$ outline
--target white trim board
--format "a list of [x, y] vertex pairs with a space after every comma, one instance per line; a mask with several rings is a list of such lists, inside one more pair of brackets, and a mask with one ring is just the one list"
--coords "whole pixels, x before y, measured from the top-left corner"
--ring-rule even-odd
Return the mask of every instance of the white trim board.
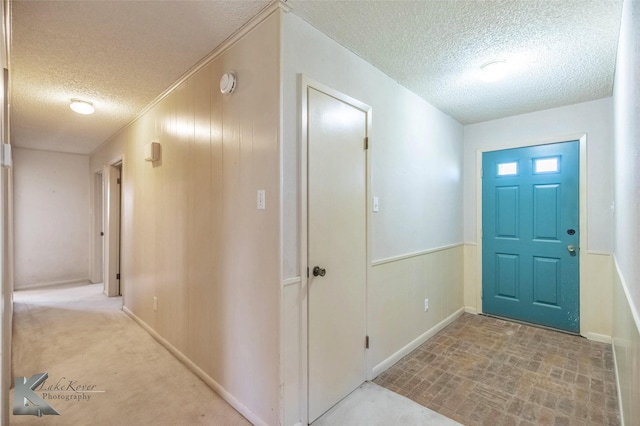
[[85, 278], [81, 278], [66, 280], [54, 281], [41, 283], [37, 283], [25, 285], [15, 288], [14, 287], [14, 291], [30, 290], [33, 289], [63, 285], [73, 284], [86, 283], [87, 285], [92, 284], [88, 276]]
[[288, 278], [282, 281], [282, 287], [286, 287], [292, 285], [301, 284], [302, 282], [302, 277], [300, 276], [296, 277], [294, 277]]
[[447, 250], [459, 247], [461, 247], [466, 243], [457, 243], [425, 250], [417, 252], [410, 253], [403, 255], [388, 258], [374, 261], [372, 262], [372, 266], [378, 266], [384, 264], [391, 263], [425, 255], [433, 253]]
[[612, 353], [614, 362], [614, 366], [616, 381], [616, 388], [618, 400], [618, 406], [620, 417], [621, 426], [625, 426], [623, 406], [623, 399], [621, 391], [621, 386], [618, 366], [616, 353], [615, 346], [612, 341], [611, 347], [612, 345]]

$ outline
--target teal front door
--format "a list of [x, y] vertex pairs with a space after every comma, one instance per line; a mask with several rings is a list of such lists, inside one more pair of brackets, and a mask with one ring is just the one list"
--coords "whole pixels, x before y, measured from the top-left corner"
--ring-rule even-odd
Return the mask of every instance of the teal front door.
[[579, 327], [579, 141], [568, 142], [484, 153], [482, 161], [482, 286], [483, 290], [482, 311], [486, 313], [578, 333]]

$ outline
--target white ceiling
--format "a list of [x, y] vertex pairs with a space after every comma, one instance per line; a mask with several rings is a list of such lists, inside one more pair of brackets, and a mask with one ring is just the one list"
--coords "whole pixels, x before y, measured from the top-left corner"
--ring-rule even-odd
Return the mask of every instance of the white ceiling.
[[[288, 0], [294, 12], [438, 108], [463, 124], [478, 122], [611, 96], [622, 7], [622, 0], [591, 0], [389, 1], [343, 1], [327, 3], [322, 1]], [[505, 59], [511, 68], [508, 75], [498, 82], [486, 83], [479, 79], [480, 66], [488, 61]]]
[[[611, 96], [622, 0], [525, 0], [367, 1], [287, 0], [293, 12], [359, 55], [432, 104], [464, 124]], [[264, 8], [270, 0], [193, 1], [22, 1], [12, 0], [12, 37], [10, 70], [12, 85], [12, 141], [16, 146], [86, 154], [117, 131], [189, 69]], [[511, 67], [510, 73], [500, 82], [486, 83], [478, 79], [479, 65], [494, 59], [506, 59]], [[91, 116], [78, 116], [67, 107], [72, 97], [86, 98], [94, 103], [97, 112]]]

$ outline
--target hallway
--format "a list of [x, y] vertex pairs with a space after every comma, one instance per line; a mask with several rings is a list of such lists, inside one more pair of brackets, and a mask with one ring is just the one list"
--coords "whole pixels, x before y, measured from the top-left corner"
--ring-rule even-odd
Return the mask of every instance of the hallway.
[[[123, 312], [121, 298], [107, 298], [102, 293], [102, 284], [70, 285], [14, 292], [13, 377], [25, 376], [27, 380], [34, 374], [46, 372], [48, 376], [40, 391], [36, 387], [36, 394], [58, 412], [60, 416], [50, 415], [37, 419], [37, 425], [230, 425], [249, 425], [247, 421], [194, 374]], [[11, 425], [34, 424], [35, 416], [10, 414]]]

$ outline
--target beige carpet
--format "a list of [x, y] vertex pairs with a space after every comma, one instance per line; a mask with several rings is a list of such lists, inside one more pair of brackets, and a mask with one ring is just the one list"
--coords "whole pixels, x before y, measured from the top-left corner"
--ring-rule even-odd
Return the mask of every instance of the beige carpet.
[[[11, 424], [22, 425], [248, 425], [247, 421], [125, 314], [121, 309], [121, 298], [107, 298], [102, 295], [102, 285], [68, 286], [15, 292], [14, 307], [13, 373], [15, 377], [24, 376], [29, 379], [33, 374], [47, 372], [49, 377], [43, 386], [52, 388], [54, 392], [36, 391], [41, 398], [48, 392], [46, 402], [59, 412], [59, 416], [51, 415], [40, 417], [10, 414]], [[79, 390], [81, 385], [86, 385], [87, 393]]]

